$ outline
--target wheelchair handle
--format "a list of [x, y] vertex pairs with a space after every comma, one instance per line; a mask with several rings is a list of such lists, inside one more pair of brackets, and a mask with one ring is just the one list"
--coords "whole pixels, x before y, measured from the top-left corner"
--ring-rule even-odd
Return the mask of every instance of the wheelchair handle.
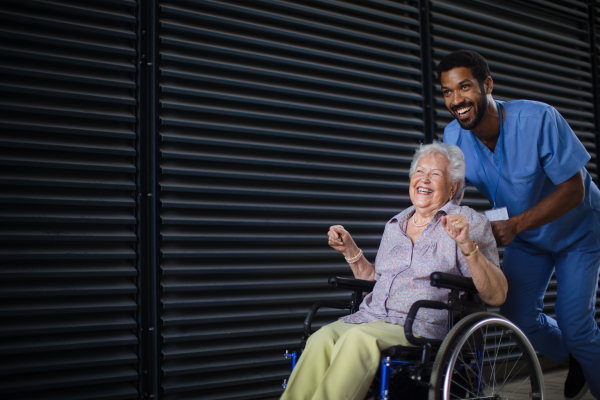
[[408, 342], [416, 346], [421, 346], [429, 343], [430, 345], [439, 347], [443, 341], [439, 339], [417, 338], [413, 335], [412, 327], [418, 311], [421, 308], [425, 308], [441, 310], [449, 310], [450, 306], [444, 302], [428, 300], [419, 300], [412, 305], [406, 318], [404, 326], [405, 335]]
[[306, 338], [308, 338], [312, 333], [311, 325], [316, 314], [319, 308], [324, 307], [340, 309], [350, 309], [351, 305], [345, 302], [326, 300], [324, 301], [319, 301], [313, 304], [310, 309], [306, 317], [303, 325]]

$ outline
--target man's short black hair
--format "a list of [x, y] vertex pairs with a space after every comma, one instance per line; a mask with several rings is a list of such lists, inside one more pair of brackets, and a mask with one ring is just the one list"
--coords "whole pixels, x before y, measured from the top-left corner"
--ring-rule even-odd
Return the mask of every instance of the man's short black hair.
[[486, 78], [491, 75], [488, 63], [483, 56], [473, 50], [461, 49], [448, 54], [442, 58], [437, 68], [438, 79], [441, 80], [441, 73], [455, 68], [462, 67], [470, 68], [474, 76], [482, 87]]

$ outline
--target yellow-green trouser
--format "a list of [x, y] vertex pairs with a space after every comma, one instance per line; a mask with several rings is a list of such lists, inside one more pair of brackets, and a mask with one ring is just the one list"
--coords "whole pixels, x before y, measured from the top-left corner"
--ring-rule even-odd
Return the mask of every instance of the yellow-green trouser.
[[304, 351], [291, 375], [286, 389], [280, 400], [363, 400], [379, 367], [381, 351], [395, 345], [401, 345], [410, 346], [405, 337], [403, 327], [379, 320], [374, 322], [359, 324], [349, 324], [339, 320], [320, 329], [310, 337]]

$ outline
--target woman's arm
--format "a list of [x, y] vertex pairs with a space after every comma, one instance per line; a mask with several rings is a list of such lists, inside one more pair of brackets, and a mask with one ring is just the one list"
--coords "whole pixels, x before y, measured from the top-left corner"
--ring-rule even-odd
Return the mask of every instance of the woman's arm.
[[[328, 234], [329, 238], [329, 245], [336, 250], [340, 252], [348, 259], [358, 256], [360, 250], [353, 240], [349, 232], [344, 229], [341, 225], [330, 226]], [[363, 280], [374, 281], [375, 269], [373, 265], [363, 255], [355, 262], [349, 263], [355, 278]]]
[[500, 268], [487, 259], [483, 253], [477, 250], [479, 246], [469, 237], [469, 223], [466, 216], [461, 214], [450, 214], [441, 218], [442, 225], [447, 234], [456, 242], [460, 250], [463, 254], [471, 273], [472, 278], [482, 300], [489, 305], [496, 306], [503, 304], [506, 298], [508, 287], [507, 281]]

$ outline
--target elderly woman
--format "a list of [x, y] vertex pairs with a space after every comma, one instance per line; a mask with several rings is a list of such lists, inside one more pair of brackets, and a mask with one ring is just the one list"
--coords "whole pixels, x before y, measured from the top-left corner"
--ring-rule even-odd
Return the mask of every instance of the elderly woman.
[[[378, 369], [381, 351], [397, 344], [410, 346], [405, 337], [403, 327], [406, 316], [413, 302], [422, 299], [446, 301], [448, 291], [431, 287], [429, 283], [430, 272], [439, 271], [472, 277], [482, 299], [489, 305], [499, 305], [504, 302], [507, 291], [507, 282], [500, 268], [496, 245], [489, 221], [482, 215], [467, 207], [459, 206], [453, 198], [462, 196], [465, 170], [464, 156], [458, 147], [435, 142], [421, 147], [416, 153], [411, 166], [409, 194], [413, 205], [394, 217], [387, 223], [374, 265], [367, 260], [348, 232], [340, 225], [332, 226], [329, 231], [329, 245], [344, 255], [357, 279], [376, 281], [373, 292], [367, 296], [358, 311], [322, 328], [309, 338], [304, 352], [292, 374], [282, 400], [311, 400], [363, 399]], [[445, 311], [422, 309], [413, 326], [413, 332], [420, 337], [443, 338], [447, 332]]]

